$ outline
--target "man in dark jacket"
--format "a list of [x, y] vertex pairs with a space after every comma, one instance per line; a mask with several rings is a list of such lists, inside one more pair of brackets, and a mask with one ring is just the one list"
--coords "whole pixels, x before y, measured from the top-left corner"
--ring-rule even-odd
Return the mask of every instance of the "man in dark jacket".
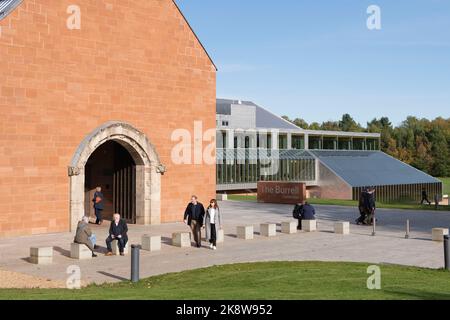
[[101, 225], [102, 223], [102, 212], [104, 209], [104, 203], [103, 201], [104, 197], [101, 191], [101, 187], [97, 187], [93, 199], [94, 207], [96, 218], [96, 224]]
[[297, 229], [302, 231], [302, 220], [315, 220], [315, 210], [309, 203], [305, 201], [306, 202], [302, 202], [302, 204], [298, 204], [294, 209], [294, 215], [296, 209], [298, 213], [298, 225]]
[[302, 220], [316, 220], [315, 215], [315, 211], [314, 207], [309, 204], [308, 202], [305, 202], [303, 206], [303, 208], [301, 216]]
[[191, 201], [188, 205], [185, 211], [184, 216], [184, 222], [189, 226], [190, 226], [193, 234], [196, 245], [199, 249], [201, 246], [201, 230], [203, 223], [205, 212], [204, 206], [199, 202], [197, 196], [191, 196]]
[[121, 215], [115, 212], [113, 221], [111, 223], [109, 231], [109, 235], [106, 241], [107, 248], [108, 252], [106, 253], [107, 257], [112, 255], [112, 247], [111, 245], [114, 240], [117, 240], [118, 242], [119, 251], [121, 256], [124, 256], [124, 249], [128, 241], [128, 237], [127, 235], [128, 229], [126, 221], [119, 216]]
[[298, 221], [297, 231], [298, 230], [302, 230], [301, 217], [301, 216], [303, 209], [303, 204], [301, 203], [297, 204], [296, 204], [293, 211], [293, 218], [297, 219]]
[[422, 206], [424, 202], [427, 202], [430, 206], [431, 204], [431, 203], [428, 198], [428, 195], [426, 189], [422, 189], [422, 197], [421, 204]]

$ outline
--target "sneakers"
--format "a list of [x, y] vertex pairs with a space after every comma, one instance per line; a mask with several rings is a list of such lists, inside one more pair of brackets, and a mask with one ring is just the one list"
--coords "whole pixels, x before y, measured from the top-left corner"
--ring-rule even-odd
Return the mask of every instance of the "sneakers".
[[210, 249], [213, 249], [213, 245], [212, 242], [209, 246]]
[[113, 253], [112, 252], [108, 252], [104, 255], [107, 256], [113, 256]]
[[217, 247], [215, 246], [212, 247], [213, 250], [217, 250]]
[[94, 253], [92, 253], [92, 257], [96, 257], [98, 256]]

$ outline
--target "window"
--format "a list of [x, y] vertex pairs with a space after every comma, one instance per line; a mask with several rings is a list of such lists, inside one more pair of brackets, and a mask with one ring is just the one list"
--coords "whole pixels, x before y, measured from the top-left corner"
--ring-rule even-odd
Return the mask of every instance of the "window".
[[290, 146], [294, 149], [304, 149], [304, 136], [292, 136], [292, 146]]
[[229, 121], [222, 121], [222, 126], [229, 126]]

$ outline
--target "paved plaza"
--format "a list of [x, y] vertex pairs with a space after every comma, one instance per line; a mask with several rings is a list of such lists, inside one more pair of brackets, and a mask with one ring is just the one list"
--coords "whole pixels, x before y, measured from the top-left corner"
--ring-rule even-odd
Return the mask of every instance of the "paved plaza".
[[[279, 224], [284, 221], [292, 220], [292, 206], [246, 202], [225, 201], [220, 203], [224, 222], [225, 242], [219, 245], [217, 251], [209, 250], [205, 241], [202, 248], [178, 248], [171, 245], [171, 236], [173, 232], [188, 231], [188, 227], [181, 223], [165, 224], [158, 226], [129, 226], [130, 244], [140, 244], [142, 234], [162, 235], [162, 250], [158, 252], [141, 251], [141, 277], [145, 277], [167, 273], [231, 263], [265, 261], [342, 261], [398, 264], [434, 268], [443, 268], [443, 244], [431, 241], [431, 229], [435, 227], [450, 227], [450, 212], [387, 210], [379, 209], [377, 213], [378, 223], [376, 236], [372, 238], [372, 227], [354, 225], [357, 214], [357, 208], [332, 206], [316, 206], [318, 221], [318, 231], [310, 233], [300, 232], [291, 235], [281, 234], [279, 225], [276, 237], [268, 238], [259, 235], [259, 224], [269, 222]], [[0, 243], [0, 281], [0, 288], [12, 280], [6, 275], [11, 271], [43, 279], [48, 279], [60, 284], [65, 282], [68, 276], [66, 272], [69, 266], [76, 265], [80, 267], [83, 284], [113, 282], [130, 279], [130, 257], [105, 257], [102, 253], [96, 259], [80, 261], [69, 258], [73, 233], [61, 233], [4, 239]], [[53, 265], [35, 265], [28, 262], [29, 250], [30, 246], [54, 246]], [[236, 225], [254, 225], [255, 236], [253, 240], [236, 239]], [[100, 252], [104, 252], [109, 222], [102, 226], [91, 226], [99, 240]], [[352, 222], [350, 235], [338, 235], [333, 233], [334, 221], [348, 221]], [[411, 239], [405, 239], [405, 226], [407, 218], [411, 221]]]

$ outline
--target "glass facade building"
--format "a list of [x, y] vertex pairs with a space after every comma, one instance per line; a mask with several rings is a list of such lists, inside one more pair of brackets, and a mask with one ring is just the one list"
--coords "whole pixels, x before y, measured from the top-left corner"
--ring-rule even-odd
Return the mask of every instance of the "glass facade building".
[[375, 133], [305, 130], [275, 115], [251, 102], [217, 99], [217, 140], [216, 159], [217, 163], [216, 178], [218, 192], [238, 192], [256, 190], [258, 181], [302, 182], [306, 184], [311, 196], [326, 198], [357, 200], [364, 187], [373, 186], [377, 189], [377, 201], [387, 202], [401, 200], [418, 201], [424, 189], [431, 199], [442, 192], [442, 182], [391, 157], [380, 151], [380, 134]]

